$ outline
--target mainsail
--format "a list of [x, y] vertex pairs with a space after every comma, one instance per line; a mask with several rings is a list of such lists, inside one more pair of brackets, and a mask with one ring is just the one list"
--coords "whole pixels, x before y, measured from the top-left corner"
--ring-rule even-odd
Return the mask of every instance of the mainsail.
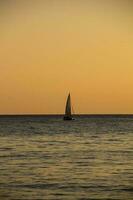
[[71, 100], [70, 93], [69, 93], [66, 104], [65, 112], [65, 116], [68, 117], [72, 118], [71, 117]]
[[67, 98], [66, 105], [64, 118], [62, 119], [67, 120], [73, 120], [71, 112], [71, 101], [70, 92]]

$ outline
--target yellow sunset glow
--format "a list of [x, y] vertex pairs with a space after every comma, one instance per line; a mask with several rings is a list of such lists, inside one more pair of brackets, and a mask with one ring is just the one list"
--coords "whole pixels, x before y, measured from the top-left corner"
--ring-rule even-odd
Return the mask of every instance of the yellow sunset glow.
[[132, 8], [132, 2], [127, 2], [130, 4], [124, 4], [124, 1], [120, 1], [109, 3], [102, 1], [60, 1], [47, 1], [39, 2], [29, 1], [21, 3], [1, 4], [0, 8], [1, 12], [0, 17], [0, 93], [0, 114], [32, 114], [63, 113], [66, 97], [70, 90], [75, 113], [124, 113], [133, 113], [133, 28], [132, 23], [133, 19]]

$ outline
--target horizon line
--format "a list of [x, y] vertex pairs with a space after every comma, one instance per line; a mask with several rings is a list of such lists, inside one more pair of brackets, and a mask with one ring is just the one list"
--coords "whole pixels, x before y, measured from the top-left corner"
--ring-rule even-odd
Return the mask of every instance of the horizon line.
[[[17, 114], [14, 113], [12, 114], [0, 114], [0, 116], [55, 116], [53, 115], [58, 116], [62, 116], [65, 114], [59, 113], [58, 114], [52, 113], [41, 114], [37, 113], [23, 113], [25, 114], [21, 113], [22, 114], [15, 113]], [[78, 113], [76, 114], [72, 114], [73, 116], [84, 115], [96, 116], [99, 115], [110, 115], [108, 116], [114, 115], [118, 115], [116, 116], [121, 115], [133, 115], [133, 112], [132, 114], [130, 113], [131, 114], [127, 113], [94, 113], [96, 114], [92, 113]]]

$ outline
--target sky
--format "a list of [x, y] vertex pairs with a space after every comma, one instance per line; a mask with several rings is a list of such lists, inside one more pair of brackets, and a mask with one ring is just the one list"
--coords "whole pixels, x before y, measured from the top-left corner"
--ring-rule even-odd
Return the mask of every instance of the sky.
[[133, 28], [132, 24], [133, 20], [133, 5], [132, 1], [116, 0], [102, 1], [94, 0], [48, 0], [40, 1], [28, 0], [26, 1], [4, 0], [0, 2], [0, 114], [64, 114], [66, 97], [70, 91], [72, 102], [75, 113], [80, 114], [133, 114]]

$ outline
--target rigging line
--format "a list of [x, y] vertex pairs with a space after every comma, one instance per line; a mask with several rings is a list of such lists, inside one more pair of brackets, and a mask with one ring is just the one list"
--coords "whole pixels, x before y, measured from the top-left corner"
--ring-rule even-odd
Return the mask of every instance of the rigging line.
[[[72, 98], [71, 100], [71, 106], [72, 112], [75, 116], [75, 113], [74, 108], [72, 102]], [[70, 92], [69, 93], [70, 95]]]
[[72, 109], [72, 113], [75, 114], [75, 113], [72, 103], [71, 105]]

